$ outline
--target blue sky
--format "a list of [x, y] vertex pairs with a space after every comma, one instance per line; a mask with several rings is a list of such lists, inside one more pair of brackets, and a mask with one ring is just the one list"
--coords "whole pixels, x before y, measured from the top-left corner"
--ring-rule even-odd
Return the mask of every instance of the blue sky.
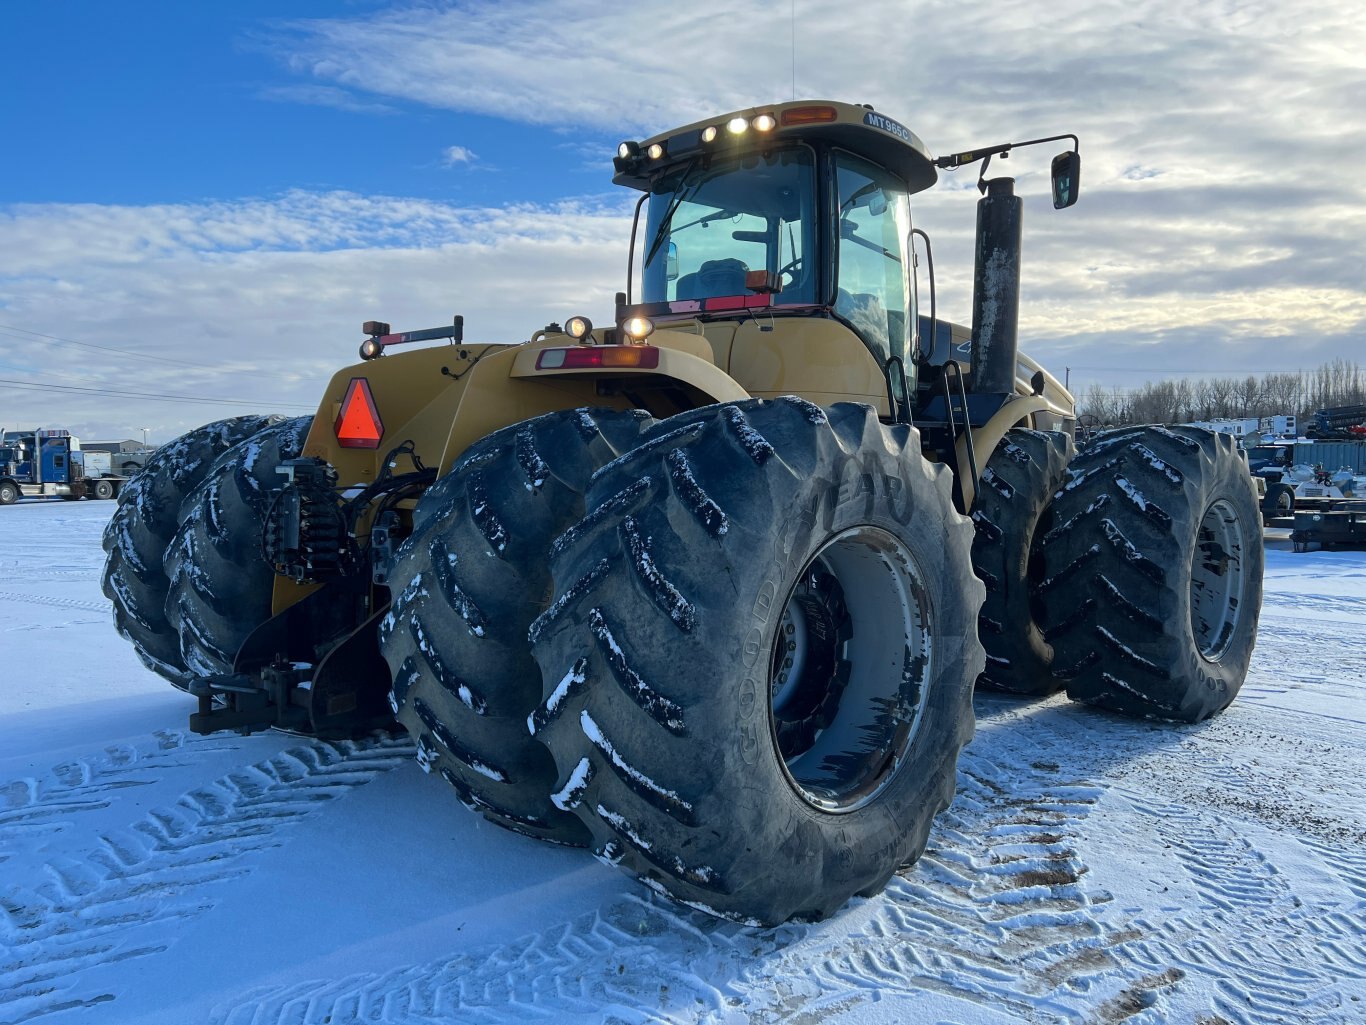
[[[0, 425], [62, 422], [85, 436], [151, 436], [155, 442], [234, 411], [307, 411], [331, 372], [353, 360], [363, 319], [384, 319], [401, 328], [429, 327], [462, 312], [472, 340], [514, 341], [576, 312], [603, 320], [624, 278], [628, 199], [609, 185], [615, 142], [743, 106], [802, 95], [866, 102], [912, 127], [936, 152], [1070, 131], [1082, 136], [1083, 186], [1079, 205], [1057, 214], [1045, 203], [1047, 154], [1006, 164], [1027, 200], [1021, 344], [1075, 386], [1132, 387], [1154, 378], [1309, 368], [1366, 351], [1366, 188], [1358, 173], [1366, 153], [1366, 35], [1355, 2], [1325, 0], [1309, 10], [1269, 0], [1055, 0], [1001, 0], [991, 5], [865, 0], [856, 7], [810, 0], [603, 5], [595, 0], [138, 3], [14, 1], [0, 5], [0, 140]], [[963, 172], [918, 198], [916, 220], [933, 235], [942, 312], [964, 319], [971, 288], [972, 176]]]
[[[62, 1], [9, 3], [0, 12], [5, 37], [7, 93], [19, 99], [0, 108], [2, 137], [21, 141], [28, 159], [6, 161], [4, 201], [31, 203], [147, 204], [276, 194], [291, 189], [334, 190], [495, 203], [518, 197], [539, 201], [582, 191], [605, 191], [614, 139], [594, 133], [603, 158], [594, 169], [568, 136], [492, 113], [447, 110], [408, 98], [345, 89], [291, 69], [282, 50], [302, 25], [328, 16], [361, 19], [387, 8], [377, 1], [235, 0], [231, 3]], [[450, 147], [466, 150], [474, 158], [450, 162]]]

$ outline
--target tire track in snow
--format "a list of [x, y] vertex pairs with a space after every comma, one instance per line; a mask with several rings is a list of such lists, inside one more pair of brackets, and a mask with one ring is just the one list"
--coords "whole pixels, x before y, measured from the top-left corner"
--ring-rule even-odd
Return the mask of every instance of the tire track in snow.
[[103, 560], [92, 561], [90, 565], [84, 568], [72, 568], [32, 569], [27, 563], [16, 560], [9, 560], [7, 565], [0, 566], [0, 572], [7, 572], [24, 581], [42, 580], [75, 579], [86, 581], [97, 579], [103, 564]]
[[120, 790], [156, 783], [158, 774], [189, 764], [190, 760], [241, 746], [232, 740], [197, 738], [183, 731], [159, 730], [145, 743], [112, 745], [95, 754], [59, 763], [41, 777], [22, 777], [0, 785], [0, 830], [6, 841], [0, 860], [13, 855], [16, 841], [66, 830], [73, 826], [79, 813], [107, 808]]
[[692, 912], [645, 892], [635, 893], [600, 910], [508, 944], [351, 978], [253, 990], [214, 1010], [217, 1025], [344, 1025], [355, 1022], [505, 1022], [510, 1017], [598, 1023], [616, 1015], [633, 1022], [716, 1021], [741, 1010], [751, 1024], [812, 1020], [894, 993], [911, 995], [933, 989], [1042, 1022], [1077, 1022], [1120, 992], [1123, 985], [1115, 950], [1138, 934], [1114, 929], [1100, 919], [1110, 895], [1089, 892], [1075, 834], [1102, 791], [1089, 783], [1072, 781], [1053, 763], [1038, 761], [1038, 747], [1007, 708], [997, 706], [982, 713], [983, 754], [969, 748], [960, 761], [958, 796], [951, 810], [937, 818], [926, 854], [917, 865], [893, 879], [883, 896], [851, 902], [837, 928], [791, 924], [772, 930], [751, 930]]
[[1286, 1025], [1312, 1022], [1316, 1025], [1359, 1025], [1361, 1011], [1345, 993], [1347, 980], [1364, 978], [1360, 969], [1344, 977], [1334, 963], [1317, 966], [1303, 956], [1304, 950], [1314, 950], [1326, 961], [1342, 963], [1347, 950], [1360, 944], [1360, 923], [1335, 922], [1329, 946], [1318, 945], [1330, 930], [1316, 929], [1313, 938], [1298, 930], [1284, 928], [1274, 920], [1250, 921], [1245, 917], [1218, 912], [1194, 922], [1184, 917], [1144, 924], [1151, 938], [1125, 952], [1138, 970], [1165, 965], [1177, 965], [1187, 978], [1207, 980], [1210, 1014], [1236, 1025]]
[[1329, 618], [1352, 623], [1359, 623], [1361, 614], [1366, 613], [1366, 598], [1355, 595], [1335, 595], [1289, 594], [1281, 592], [1268, 592], [1263, 595], [1262, 614], [1288, 622], [1296, 620], [1295, 612], [1313, 612], [1317, 618], [1322, 613], [1330, 614]]
[[15, 592], [0, 592], [0, 600], [95, 612], [108, 613], [111, 607], [109, 601], [89, 601], [51, 596], [37, 595]]
[[155, 810], [128, 828], [100, 836], [100, 846], [80, 860], [56, 859], [44, 865], [45, 880], [30, 887], [9, 886], [0, 891], [0, 1023], [27, 1022], [65, 1008], [113, 999], [112, 994], [82, 993], [82, 973], [99, 965], [162, 953], [167, 945], [148, 944], [139, 929], [155, 923], [193, 917], [213, 906], [215, 898], [201, 888], [248, 872], [246, 860], [253, 852], [279, 845], [278, 830], [312, 814], [328, 802], [406, 762], [414, 751], [408, 741], [384, 737], [359, 741], [315, 742], [286, 750], [183, 794], [173, 807]]
[[1366, 845], [1346, 846], [1336, 843], [1327, 843], [1317, 839], [1302, 837], [1298, 841], [1316, 857], [1329, 865], [1344, 886], [1345, 890], [1354, 896], [1356, 911], [1366, 913]]
[[[1277, 770], [1298, 760], [1290, 750], [1276, 752], [1277, 743], [1294, 748], [1319, 741], [1312, 731], [1279, 733], [1274, 720], [1291, 714], [1259, 709], [1259, 717], [1273, 720], [1266, 732], [1244, 727], [1233, 717], [1178, 731], [1201, 730], [1200, 747], [1185, 744], [1141, 758], [1126, 770], [1114, 788], [1141, 815], [1152, 819], [1149, 833], [1172, 854], [1199, 895], [1198, 904], [1158, 921], [1135, 919], [1136, 938], [1120, 951], [1128, 970], [1157, 974], [1175, 971], [1209, 995], [1209, 1012], [1229, 1022], [1251, 1025], [1308, 1021], [1346, 1025], [1359, 1021], [1359, 1010], [1348, 1010], [1350, 981], [1366, 981], [1366, 955], [1361, 952], [1360, 936], [1366, 933], [1366, 882], [1361, 881], [1366, 858], [1351, 852], [1360, 849], [1359, 832], [1328, 817], [1301, 810], [1317, 803], [1291, 791], [1304, 781], [1286, 781]], [[1356, 896], [1335, 910], [1306, 909], [1269, 855], [1256, 844], [1265, 831], [1245, 824], [1249, 818], [1279, 832], [1320, 832], [1330, 839], [1299, 838], [1323, 869]], [[1268, 763], [1234, 761], [1224, 745], [1256, 750]], [[1315, 757], [1309, 763], [1335, 764], [1334, 760]], [[1331, 791], [1342, 780], [1322, 781]], [[1355, 738], [1348, 736], [1338, 741], [1350, 747]], [[1172, 800], [1153, 800], [1154, 792]]]

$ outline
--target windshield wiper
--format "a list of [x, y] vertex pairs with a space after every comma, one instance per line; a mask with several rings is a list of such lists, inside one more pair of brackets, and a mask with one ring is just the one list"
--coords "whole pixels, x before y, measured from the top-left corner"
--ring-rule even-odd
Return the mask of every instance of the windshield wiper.
[[672, 217], [684, 200], [694, 193], [701, 186], [701, 181], [689, 183], [687, 179], [697, 163], [698, 157], [693, 157], [683, 171], [679, 184], [671, 196], [670, 204], [664, 215], [648, 249], [642, 266], [648, 266], [669, 234]]
[[847, 220], [840, 220], [840, 237], [879, 254], [897, 263], [902, 263], [901, 257], [891, 252], [879, 244], [856, 234], [853, 223]]

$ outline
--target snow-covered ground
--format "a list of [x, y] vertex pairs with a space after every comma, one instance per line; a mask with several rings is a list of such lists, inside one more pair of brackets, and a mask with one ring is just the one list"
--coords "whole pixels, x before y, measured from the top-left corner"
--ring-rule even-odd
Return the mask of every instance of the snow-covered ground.
[[1291, 553], [1284, 541], [1271, 546], [1261, 632], [1251, 676], [1236, 704], [1212, 721], [1190, 728], [1124, 720], [1053, 699], [977, 698], [978, 734], [961, 760], [957, 801], [937, 822], [926, 857], [875, 899], [856, 900], [829, 922], [755, 931], [677, 909], [583, 852], [523, 840], [463, 810], [441, 780], [422, 775], [406, 742], [381, 739], [334, 745], [281, 735], [194, 737], [185, 729], [191, 701], [142, 668], [114, 628], [99, 588], [100, 534], [113, 503], [48, 501], [0, 509], [0, 1023], [44, 1023], [649, 1022], [1014, 1023], [1364, 1023], [1366, 1012], [1366, 552]]

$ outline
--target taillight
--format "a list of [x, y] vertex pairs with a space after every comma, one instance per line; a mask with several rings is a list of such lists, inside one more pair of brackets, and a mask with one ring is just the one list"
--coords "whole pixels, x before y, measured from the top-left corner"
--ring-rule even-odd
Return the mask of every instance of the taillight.
[[654, 369], [659, 366], [659, 348], [647, 345], [603, 345], [599, 346], [577, 346], [569, 348], [546, 348], [539, 353], [535, 369], [635, 368]]
[[341, 404], [341, 409], [333, 428], [339, 445], [344, 448], [378, 449], [384, 431], [383, 426], [367, 380], [363, 378], [352, 378]]

